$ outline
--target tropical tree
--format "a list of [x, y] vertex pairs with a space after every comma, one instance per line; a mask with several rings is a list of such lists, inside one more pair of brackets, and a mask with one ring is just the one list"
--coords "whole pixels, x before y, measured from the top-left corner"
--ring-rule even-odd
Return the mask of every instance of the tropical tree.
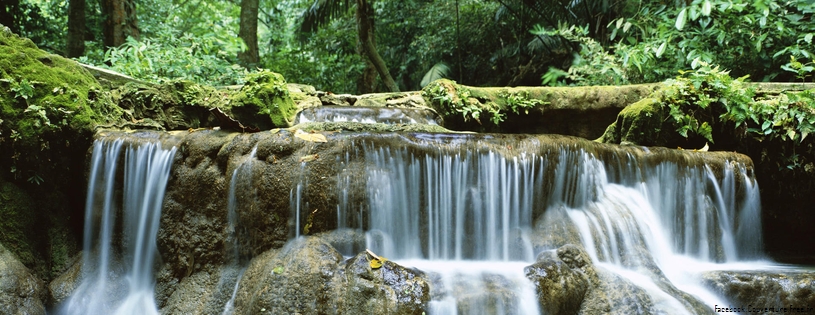
[[85, 0], [70, 0], [68, 11], [68, 31], [66, 43], [66, 57], [79, 57], [83, 55], [85, 50]]
[[127, 38], [131, 37], [137, 40], [140, 38], [140, 30], [138, 26], [138, 21], [136, 15], [136, 0], [101, 0], [102, 13], [106, 17], [105, 26], [103, 30], [104, 44], [107, 47], [116, 47], [124, 44]]
[[257, 34], [259, 11], [259, 0], [242, 0], [241, 3], [239, 36], [246, 45], [246, 49], [238, 53], [238, 58], [248, 67], [258, 64], [259, 60], [258, 38]]
[[361, 54], [365, 56], [370, 64], [376, 71], [383, 82], [390, 91], [394, 92], [398, 92], [399, 88], [393, 79], [386, 64], [376, 49], [375, 40], [375, 16], [373, 6], [373, 0], [316, 0], [302, 15], [301, 31], [306, 32], [314, 32], [331, 21], [344, 15], [354, 6], [355, 12], [358, 37], [358, 44]]

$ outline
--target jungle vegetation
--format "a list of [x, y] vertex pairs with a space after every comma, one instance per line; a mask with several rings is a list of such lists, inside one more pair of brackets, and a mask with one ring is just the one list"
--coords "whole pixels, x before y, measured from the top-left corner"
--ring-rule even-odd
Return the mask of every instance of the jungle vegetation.
[[473, 0], [170, 0], [12, 0], [0, 10], [0, 23], [33, 40], [40, 48], [151, 81], [181, 78], [214, 85], [238, 84], [245, 73], [263, 68], [282, 73], [289, 82], [310, 84], [322, 90], [338, 93], [364, 93], [380, 91], [418, 90], [433, 79], [445, 77], [470, 86], [583, 85], [659, 82], [677, 76], [680, 70], [698, 69], [702, 64], [717, 65], [735, 77], [749, 76], [751, 81], [812, 82], [815, 65], [813, 43], [815, 2], [808, 0]]

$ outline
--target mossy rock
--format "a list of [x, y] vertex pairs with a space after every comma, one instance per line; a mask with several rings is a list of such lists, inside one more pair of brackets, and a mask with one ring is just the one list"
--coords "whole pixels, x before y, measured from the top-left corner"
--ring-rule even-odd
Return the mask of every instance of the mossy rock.
[[457, 130], [509, 133], [552, 133], [577, 136], [591, 139], [599, 137], [603, 132], [605, 127], [612, 123], [619, 112], [628, 105], [647, 97], [660, 88], [661, 84], [650, 84], [615, 86], [554, 87], [473, 87], [461, 85], [451, 80], [441, 79], [431, 83], [421, 90], [427, 104], [441, 114], [447, 128]]
[[97, 124], [109, 123], [122, 115], [120, 109], [114, 105], [93, 76], [74, 61], [42, 51], [29, 40], [15, 35], [5, 26], [0, 31], [0, 151], [7, 153], [0, 157], [1, 172], [12, 172], [17, 179], [24, 178], [36, 182], [57, 180], [54, 175], [56, 161], [64, 155], [62, 151], [72, 145], [87, 148], [82, 143], [89, 141]]
[[124, 120], [111, 127], [142, 129], [175, 130], [185, 130], [190, 128], [213, 127], [218, 125], [209, 111], [212, 107], [227, 108], [228, 104], [229, 91], [219, 89], [185, 80], [173, 80], [156, 85], [133, 83], [129, 83], [119, 87], [111, 92], [113, 99], [123, 110]]
[[659, 100], [653, 97], [649, 97], [641, 100], [627, 107], [620, 112], [616, 121], [607, 127], [606, 131], [598, 141], [606, 143], [633, 144], [651, 146], [662, 146], [666, 145], [665, 137], [671, 137], [676, 133], [675, 128], [670, 124], [664, 122], [669, 114], [667, 107], [663, 107]]
[[292, 127], [298, 109], [291, 97], [285, 80], [282, 75], [269, 71], [261, 71], [247, 76], [246, 82], [239, 92], [231, 97], [231, 111], [235, 118], [244, 125], [256, 127], [262, 130], [270, 129], [276, 127]]

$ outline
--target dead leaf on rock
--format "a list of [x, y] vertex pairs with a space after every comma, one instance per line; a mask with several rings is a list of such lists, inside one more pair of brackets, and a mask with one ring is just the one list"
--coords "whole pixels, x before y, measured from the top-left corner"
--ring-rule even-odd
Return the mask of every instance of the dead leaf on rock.
[[299, 161], [302, 162], [310, 162], [315, 160], [319, 158], [318, 154], [312, 154], [310, 155], [306, 155], [300, 158]]
[[310, 133], [302, 132], [304, 131], [298, 129], [295, 133], [296, 137], [306, 141], [313, 142], [318, 142], [323, 143], [327, 142], [327, 141], [326, 137], [322, 134], [318, 133]]

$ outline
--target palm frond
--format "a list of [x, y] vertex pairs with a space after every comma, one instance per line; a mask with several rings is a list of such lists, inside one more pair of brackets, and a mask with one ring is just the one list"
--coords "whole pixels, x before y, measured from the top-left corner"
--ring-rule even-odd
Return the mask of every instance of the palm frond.
[[329, 23], [334, 19], [346, 14], [354, 4], [354, 1], [350, 0], [315, 0], [313, 4], [302, 13], [300, 19], [301, 23], [300, 27], [300, 31], [310, 33], [316, 32], [319, 28]]
[[448, 76], [449, 74], [449, 66], [442, 62], [437, 63], [426, 73], [421, 81], [420, 86], [423, 88], [430, 83], [434, 81]]

